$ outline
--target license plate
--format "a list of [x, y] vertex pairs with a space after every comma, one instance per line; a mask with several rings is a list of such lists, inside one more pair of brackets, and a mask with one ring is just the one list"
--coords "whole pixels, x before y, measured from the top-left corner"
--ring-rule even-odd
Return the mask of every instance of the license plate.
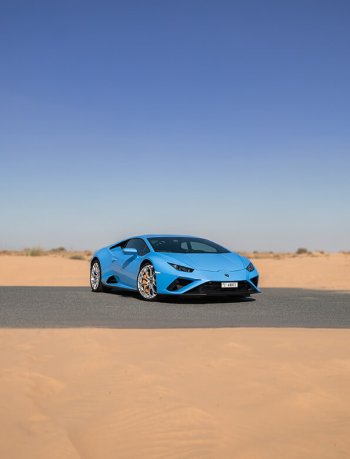
[[222, 282], [221, 285], [222, 288], [237, 288], [238, 286], [238, 282]]

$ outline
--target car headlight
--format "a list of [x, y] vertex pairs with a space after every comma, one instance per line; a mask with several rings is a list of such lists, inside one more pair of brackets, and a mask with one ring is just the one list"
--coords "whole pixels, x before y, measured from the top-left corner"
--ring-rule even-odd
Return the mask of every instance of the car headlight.
[[253, 264], [250, 262], [246, 268], [249, 272], [255, 271], [254, 270], [255, 268]]
[[182, 266], [177, 264], [169, 263], [173, 268], [179, 271], [185, 272], [189, 272], [189, 273], [194, 271], [194, 269]]

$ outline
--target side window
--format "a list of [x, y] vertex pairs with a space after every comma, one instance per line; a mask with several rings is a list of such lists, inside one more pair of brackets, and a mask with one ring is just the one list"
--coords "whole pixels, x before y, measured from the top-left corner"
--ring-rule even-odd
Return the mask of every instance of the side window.
[[128, 242], [128, 240], [124, 241], [123, 241], [110, 247], [109, 246], [109, 250], [114, 250], [118, 248], [124, 248]]
[[142, 256], [149, 252], [150, 251], [148, 247], [145, 242], [141, 239], [132, 239], [128, 241], [125, 247], [137, 249], [138, 255]]
[[188, 252], [189, 251], [188, 246], [188, 242], [186, 241], [182, 241], [180, 247], [181, 247], [181, 251], [186, 252]]

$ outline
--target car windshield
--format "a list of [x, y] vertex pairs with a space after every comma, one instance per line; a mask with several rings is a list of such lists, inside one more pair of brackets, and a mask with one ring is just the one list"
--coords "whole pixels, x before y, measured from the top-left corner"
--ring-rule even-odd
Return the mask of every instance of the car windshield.
[[221, 253], [229, 253], [229, 251], [223, 247], [211, 241], [204, 239], [200, 238], [182, 237], [153, 237], [148, 239], [155, 252], [178, 253], [203, 253], [208, 254], [212, 253], [216, 254]]

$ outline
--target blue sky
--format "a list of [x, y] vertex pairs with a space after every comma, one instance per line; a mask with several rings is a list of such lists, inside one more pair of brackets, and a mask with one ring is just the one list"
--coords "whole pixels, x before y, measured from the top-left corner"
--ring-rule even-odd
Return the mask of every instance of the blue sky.
[[1, 61], [0, 84], [0, 203], [1, 209], [0, 248], [19, 248], [36, 245], [47, 248], [63, 245], [69, 248], [96, 248], [132, 234], [151, 232], [190, 233], [212, 238], [237, 250], [294, 250], [300, 246], [326, 250], [349, 250], [350, 218], [350, 60], [350, 4], [346, 1], [165, 1], [13, 1], [0, 2], [0, 43]]

